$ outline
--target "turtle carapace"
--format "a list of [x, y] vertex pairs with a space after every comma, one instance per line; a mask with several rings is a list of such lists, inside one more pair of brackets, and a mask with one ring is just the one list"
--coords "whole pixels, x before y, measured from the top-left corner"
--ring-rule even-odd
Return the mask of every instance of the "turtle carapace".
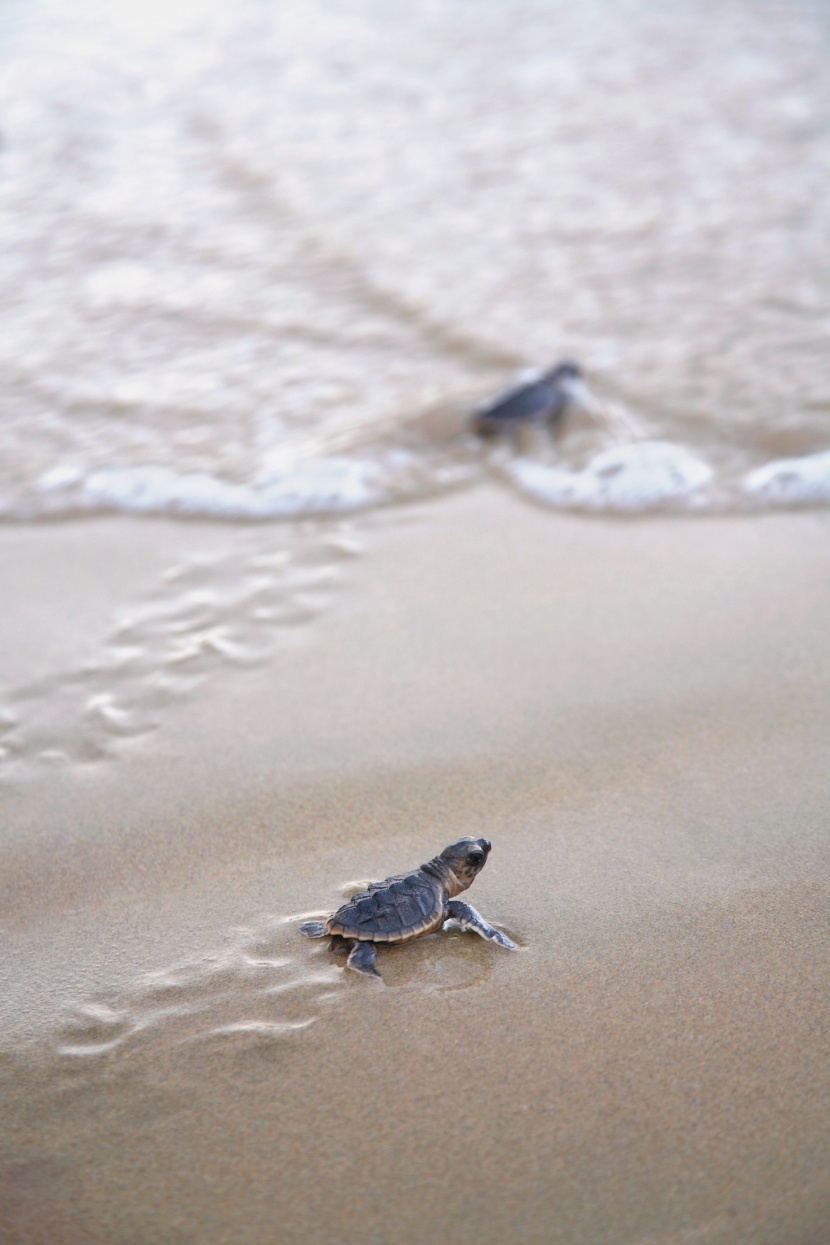
[[515, 944], [501, 932], [489, 926], [477, 911], [455, 897], [470, 886], [486, 863], [491, 847], [489, 840], [464, 837], [418, 869], [374, 883], [354, 896], [325, 921], [309, 921], [300, 927], [302, 933], [311, 938], [331, 937], [334, 944], [349, 949], [347, 967], [369, 976], [379, 976], [375, 963], [375, 945], [381, 943], [400, 943], [439, 930], [451, 918], [462, 927], [507, 948], [515, 949]]
[[521, 376], [518, 381], [476, 410], [473, 416], [473, 429], [480, 436], [487, 438], [504, 435], [512, 436], [522, 427], [532, 426], [553, 428], [561, 421], [569, 404], [575, 399], [582, 376], [581, 368], [575, 362], [562, 362], [542, 373], [534, 372]]

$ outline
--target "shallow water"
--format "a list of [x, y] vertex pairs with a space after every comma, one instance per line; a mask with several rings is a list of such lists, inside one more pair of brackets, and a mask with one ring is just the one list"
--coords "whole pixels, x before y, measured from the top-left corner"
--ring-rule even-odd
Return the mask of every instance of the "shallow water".
[[[458, 486], [488, 471], [547, 505], [597, 511], [750, 509], [830, 502], [830, 330], [828, 21], [819, 4], [700, 0], [664, 7], [645, 0], [414, 3], [402, 13], [380, 0], [334, 6], [322, 0], [164, 5], [44, 3], [15, 7], [0, 69], [2, 102], [0, 515], [21, 520], [115, 510], [257, 519], [360, 508]], [[572, 417], [557, 440], [489, 455], [466, 432], [469, 410], [521, 369], [566, 356], [582, 361], [595, 404]]]
[[[0, 703], [0, 776], [9, 781], [34, 767], [101, 760], [155, 729], [171, 708], [220, 672], [263, 665], [339, 593], [345, 544], [360, 549], [364, 536], [340, 525], [344, 514], [472, 485], [487, 477], [548, 507], [592, 513], [708, 513], [830, 503], [830, 328], [828, 23], [821, 5], [701, 1], [659, 7], [650, 0], [486, 4], [423, 0], [401, 13], [380, 0], [333, 6], [322, 0], [154, 5], [34, 2], [10, 8], [0, 49], [0, 517], [20, 523], [112, 512], [235, 520], [316, 519], [309, 528], [263, 522], [171, 560], [164, 577], [117, 605], [81, 661], [6, 684]], [[576, 357], [587, 372], [588, 402], [570, 411], [560, 432], [487, 448], [469, 433], [470, 411], [522, 369]]]

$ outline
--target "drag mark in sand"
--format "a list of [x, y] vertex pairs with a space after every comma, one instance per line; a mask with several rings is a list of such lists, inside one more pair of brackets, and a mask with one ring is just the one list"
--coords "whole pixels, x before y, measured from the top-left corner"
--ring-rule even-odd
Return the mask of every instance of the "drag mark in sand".
[[56, 1033], [54, 1051], [71, 1078], [82, 1068], [125, 1067], [145, 1056], [153, 1060], [162, 1049], [187, 1062], [189, 1049], [199, 1061], [198, 1051], [228, 1052], [244, 1061], [247, 1052], [268, 1051], [313, 1025], [324, 1007], [336, 997], [339, 974], [332, 964], [306, 971], [298, 960], [286, 954], [287, 940], [283, 922], [266, 921], [260, 929], [247, 927], [231, 931], [223, 949], [139, 975], [121, 991], [76, 1005]]
[[341, 576], [341, 564], [362, 551], [349, 523], [312, 520], [282, 531], [276, 540], [272, 531], [236, 533], [220, 552], [191, 556], [171, 567], [155, 590], [119, 618], [95, 655], [81, 664], [8, 691], [0, 705], [0, 780], [15, 781], [41, 766], [90, 763], [116, 755], [125, 742], [158, 729], [173, 706], [192, 697], [205, 682], [229, 671], [263, 666], [279, 652], [306, 641], [306, 625], [328, 607]]
[[[203, 1068], [205, 1058], [215, 1059], [226, 1074], [246, 1080], [277, 1060], [285, 1044], [311, 1028], [334, 1003], [365, 1005], [365, 984], [343, 970], [343, 959], [323, 947], [306, 948], [297, 928], [300, 917], [262, 916], [250, 924], [230, 929], [221, 947], [136, 975], [117, 988], [73, 1003], [52, 1031], [40, 1053], [53, 1068], [54, 1089], [83, 1088], [89, 1076], [96, 1085], [102, 1075], [117, 1077], [170, 1059], [186, 1077], [188, 1067]], [[387, 983], [397, 993], [424, 995], [465, 990], [485, 984], [494, 968], [493, 958], [479, 940], [449, 928], [444, 935], [421, 938], [416, 945], [383, 948]]]

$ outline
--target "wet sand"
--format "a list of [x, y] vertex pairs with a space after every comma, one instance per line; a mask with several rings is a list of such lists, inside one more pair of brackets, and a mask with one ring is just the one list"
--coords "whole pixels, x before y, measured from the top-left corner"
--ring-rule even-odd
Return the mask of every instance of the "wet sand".
[[[3, 1242], [447, 1242], [457, 1240], [674, 1245], [755, 1242], [818, 1245], [830, 1232], [830, 1074], [827, 1014], [828, 900], [830, 525], [825, 515], [623, 523], [552, 516], [485, 488], [360, 522], [366, 556], [352, 562], [331, 605], [268, 663], [213, 682], [169, 710], [159, 732], [125, 744], [117, 760], [46, 770], [3, 787], [0, 1232]], [[86, 654], [114, 604], [183, 551], [225, 539], [220, 526], [116, 521], [4, 533], [4, 669], [21, 682]], [[407, 868], [467, 832], [490, 837], [494, 851], [469, 900], [521, 944], [512, 954], [456, 930], [378, 955], [384, 985], [343, 973], [342, 962], [297, 935], [300, 916], [334, 908], [346, 883]]]

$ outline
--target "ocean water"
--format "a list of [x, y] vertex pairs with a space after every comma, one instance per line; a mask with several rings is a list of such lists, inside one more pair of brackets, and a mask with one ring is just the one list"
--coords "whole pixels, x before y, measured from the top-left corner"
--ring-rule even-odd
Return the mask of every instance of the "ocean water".
[[[192, 516], [219, 521], [215, 543], [198, 542], [129, 601], [112, 600], [112, 619], [76, 661], [0, 689], [0, 781], [13, 785], [45, 767], [86, 765], [114, 755], [157, 727], [207, 680], [270, 662], [274, 653], [307, 641], [312, 620], [336, 601], [375, 509], [488, 480], [554, 510], [620, 515], [729, 513], [830, 505], [830, 26], [827, 7], [809, 0], [503, 0], [415, 0], [403, 7], [381, 0], [147, 0], [5, 0], [0, 9], [0, 514], [6, 524], [71, 521], [94, 514]], [[472, 412], [524, 370], [575, 358], [587, 378], [583, 399], [556, 431], [485, 446], [470, 431]]]
[[[735, 511], [830, 503], [830, 17], [813, 0], [588, 0], [576, 6], [561, 0], [415, 0], [402, 8], [383, 0], [202, 0], [19, 2], [6, 6], [0, 60], [0, 515], [8, 521], [58, 520], [97, 512], [163, 513], [258, 521], [355, 511], [463, 486], [487, 474], [553, 508], [598, 512]], [[521, 370], [565, 358], [585, 368], [591, 401], [572, 413], [557, 436], [485, 448], [469, 432], [469, 412]]]

